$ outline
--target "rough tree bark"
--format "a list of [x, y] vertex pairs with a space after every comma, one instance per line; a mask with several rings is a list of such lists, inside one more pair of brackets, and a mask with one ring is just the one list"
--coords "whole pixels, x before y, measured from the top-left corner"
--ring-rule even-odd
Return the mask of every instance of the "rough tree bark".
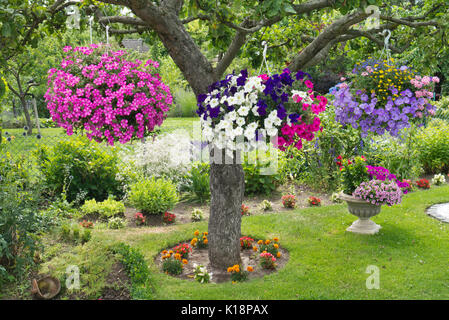
[[209, 259], [212, 266], [221, 269], [237, 264], [241, 263], [240, 252], [241, 222], [241, 205], [243, 201], [244, 189], [244, 172], [241, 164], [234, 160], [232, 164], [226, 164], [214, 163], [212, 155], [211, 157], [210, 176], [211, 202], [209, 224], [208, 228], [209, 236]]

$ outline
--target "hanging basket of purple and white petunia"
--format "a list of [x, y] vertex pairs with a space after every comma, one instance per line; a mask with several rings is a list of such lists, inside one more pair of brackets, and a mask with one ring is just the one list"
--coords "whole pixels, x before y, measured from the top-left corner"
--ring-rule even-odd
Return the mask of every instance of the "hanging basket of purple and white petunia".
[[145, 63], [136, 59], [131, 59], [128, 53], [123, 50], [113, 51], [110, 46], [93, 44], [88, 47], [65, 47], [64, 51], [67, 55], [62, 61], [59, 69], [50, 69], [48, 73], [48, 88], [45, 97], [52, 119], [70, 135], [77, 129], [84, 131], [89, 139], [93, 139], [99, 142], [104, 141], [113, 146], [114, 142], [126, 143], [134, 138], [143, 138], [145, 131], [153, 131], [155, 127], [161, 125], [167, 114], [172, 103], [172, 97], [168, 86], [163, 83], [155, 70], [159, 66], [157, 62], [149, 60]]
[[215, 83], [210, 86], [207, 94], [199, 95], [197, 113], [201, 119], [203, 138], [215, 147], [232, 152], [238, 150], [246, 152], [255, 148], [263, 150], [267, 147], [266, 138], [277, 138], [275, 142], [283, 150], [289, 146], [293, 146], [302, 149], [302, 138], [311, 141], [314, 137], [314, 133], [321, 129], [321, 123], [318, 114], [325, 110], [327, 103], [326, 97], [314, 94], [313, 85], [309, 74], [300, 71], [292, 75], [289, 69], [284, 69], [282, 73], [269, 76], [265, 74], [256, 76], [249, 76], [247, 71], [243, 70], [238, 74], [229, 74], [222, 80]]
[[400, 130], [411, 126], [411, 123], [422, 124], [424, 118], [435, 114], [436, 107], [432, 104], [433, 90], [434, 84], [439, 82], [438, 77], [421, 76], [409, 67], [397, 64], [394, 59], [382, 60], [369, 59], [355, 65], [349, 80], [342, 78], [343, 82], [338, 84], [331, 92], [335, 97], [334, 101], [336, 120], [344, 125], [349, 125], [360, 130], [363, 137], [367, 136], [369, 132], [381, 135], [387, 132], [396, 137]]

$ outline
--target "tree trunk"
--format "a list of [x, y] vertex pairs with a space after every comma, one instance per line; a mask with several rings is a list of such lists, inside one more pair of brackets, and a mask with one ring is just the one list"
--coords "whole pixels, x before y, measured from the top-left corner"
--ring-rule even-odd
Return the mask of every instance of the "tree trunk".
[[211, 202], [208, 232], [209, 232], [209, 259], [212, 266], [224, 270], [228, 267], [237, 264], [241, 263], [240, 252], [241, 222], [241, 205], [243, 200], [244, 190], [244, 172], [241, 164], [225, 164], [215, 163], [211, 159], [210, 176]]
[[27, 135], [31, 135], [32, 133], [32, 124], [31, 119], [27, 105], [26, 100], [24, 97], [20, 99], [21, 101], [22, 106], [26, 121], [28, 129], [27, 131]]

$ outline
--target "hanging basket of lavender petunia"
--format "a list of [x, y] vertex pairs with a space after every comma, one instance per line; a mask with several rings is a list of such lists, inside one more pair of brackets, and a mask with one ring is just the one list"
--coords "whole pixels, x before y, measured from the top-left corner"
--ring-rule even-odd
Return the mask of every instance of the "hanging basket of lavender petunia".
[[325, 110], [327, 103], [326, 97], [314, 94], [310, 75], [300, 71], [292, 75], [289, 69], [284, 69], [282, 73], [269, 76], [265, 74], [257, 76], [249, 76], [247, 71], [243, 70], [238, 74], [228, 74], [225, 79], [210, 85], [208, 94], [199, 95], [197, 113], [201, 118], [203, 138], [217, 148], [232, 152], [238, 150], [246, 152], [255, 148], [263, 149], [267, 147], [266, 138], [275, 139], [279, 147], [282, 151], [290, 145], [302, 149], [302, 138], [311, 141], [314, 137], [314, 133], [321, 129], [321, 123], [318, 114]]
[[172, 101], [172, 97], [168, 86], [163, 83], [155, 70], [159, 66], [157, 62], [149, 60], [144, 62], [134, 59], [124, 50], [113, 51], [110, 46], [93, 44], [88, 47], [65, 47], [64, 51], [67, 55], [62, 61], [59, 69], [50, 69], [48, 77], [48, 88], [45, 97], [52, 119], [70, 135], [77, 129], [84, 131], [89, 139], [93, 139], [99, 142], [104, 141], [113, 146], [114, 142], [126, 143], [133, 138], [143, 138], [145, 131], [153, 131], [156, 126], [160, 126], [165, 118]]
[[410, 127], [411, 123], [422, 124], [424, 118], [435, 114], [435, 107], [430, 100], [433, 96], [433, 84], [439, 82], [438, 77], [420, 76], [409, 67], [397, 64], [392, 58], [387, 60], [380, 60], [370, 59], [356, 64], [349, 79], [342, 78], [343, 82], [337, 85], [337, 89], [333, 91], [336, 120], [344, 125], [349, 125], [361, 131], [363, 138], [370, 132], [382, 135], [387, 132], [396, 137], [401, 129]]

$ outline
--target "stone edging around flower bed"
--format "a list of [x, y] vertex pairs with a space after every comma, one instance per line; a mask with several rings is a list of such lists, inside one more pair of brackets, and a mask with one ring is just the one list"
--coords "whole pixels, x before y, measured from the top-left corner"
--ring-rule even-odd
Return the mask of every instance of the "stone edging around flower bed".
[[437, 204], [430, 206], [432, 207], [427, 208], [426, 213], [427, 214], [438, 220], [442, 222], [449, 223], [449, 203], [440, 203], [442, 204]]
[[[208, 248], [200, 249], [194, 248], [187, 259], [189, 264], [184, 265], [182, 274], [173, 277], [181, 279], [194, 281], [194, 264], [206, 266], [208, 273], [213, 273], [210, 283], [221, 283], [231, 281], [231, 275], [225, 270], [216, 269], [211, 267], [208, 256]], [[254, 267], [254, 271], [248, 274], [248, 280], [264, 277], [265, 276], [276, 272], [284, 267], [287, 263], [289, 259], [289, 252], [281, 246], [277, 249], [281, 252], [281, 257], [277, 259], [276, 263], [277, 265], [276, 269], [272, 270], [263, 269], [260, 265], [259, 259], [260, 251], [255, 252], [251, 249], [247, 249], [241, 250], [241, 255], [243, 270], [250, 266]], [[160, 252], [153, 260], [162, 273], [162, 254]], [[189, 243], [189, 241], [178, 243], [180, 244], [185, 243]], [[172, 248], [166, 248], [166, 250], [170, 250]]]

